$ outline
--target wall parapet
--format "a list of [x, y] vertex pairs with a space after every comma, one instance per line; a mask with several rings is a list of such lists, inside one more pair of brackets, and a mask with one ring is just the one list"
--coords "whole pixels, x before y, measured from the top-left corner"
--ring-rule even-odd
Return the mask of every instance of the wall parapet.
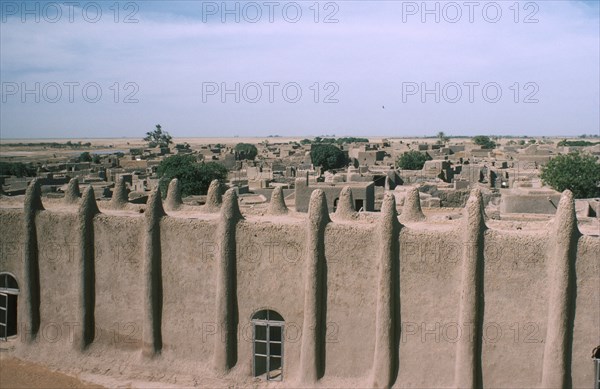
[[[110, 204], [99, 208], [89, 187], [77, 203], [43, 206], [38, 184], [30, 185], [22, 210], [0, 208], [1, 235], [0, 272], [15, 274], [21, 287], [18, 320], [24, 327], [15, 352], [31, 355], [27, 350], [42, 348], [61, 348], [70, 341], [46, 342], [46, 330], [51, 323], [78, 323], [70, 349], [75, 353], [109, 352], [98, 345], [107, 343], [121, 350], [115, 339], [101, 339], [111, 322], [119, 321], [119, 337], [129, 328], [139, 329], [123, 352], [137, 351], [169, 369], [179, 360], [213, 366], [198, 374], [251, 383], [254, 345], [251, 316], [263, 307], [276, 311], [285, 319], [283, 378], [291, 386], [335, 385], [335, 377], [353, 379], [357, 387], [405, 387], [439, 386], [451, 380], [455, 387], [532, 386], [543, 387], [584, 386], [592, 382], [592, 371], [583, 359], [595, 345], [600, 313], [598, 300], [600, 237], [579, 233], [571, 192], [564, 192], [550, 231], [508, 231], [487, 227], [480, 192], [472, 192], [461, 219], [437, 223], [419, 218], [400, 221], [393, 195], [385, 196], [381, 212], [369, 218], [330, 218], [325, 193], [317, 189], [312, 193], [308, 214], [275, 211], [265, 216], [242, 216], [234, 190], [219, 196], [213, 187], [213, 201], [208, 208], [181, 207], [173, 187], [170, 210], [164, 211], [158, 190], [152, 193], [143, 214]], [[528, 363], [527, 373], [519, 372], [518, 365]], [[417, 210], [418, 197], [407, 205]], [[498, 338], [492, 342], [491, 327]], [[434, 355], [448, 355], [442, 361]]]

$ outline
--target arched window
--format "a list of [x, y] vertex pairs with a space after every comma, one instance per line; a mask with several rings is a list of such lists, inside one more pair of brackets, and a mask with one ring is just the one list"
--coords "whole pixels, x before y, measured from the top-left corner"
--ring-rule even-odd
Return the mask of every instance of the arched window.
[[255, 378], [265, 376], [267, 381], [281, 381], [283, 378], [283, 337], [284, 321], [282, 316], [278, 313], [272, 310], [262, 310], [255, 313], [252, 318], [253, 330], [253, 370]]
[[17, 299], [19, 292], [18, 284], [14, 276], [9, 273], [0, 273], [0, 339], [5, 341], [11, 336], [17, 335]]

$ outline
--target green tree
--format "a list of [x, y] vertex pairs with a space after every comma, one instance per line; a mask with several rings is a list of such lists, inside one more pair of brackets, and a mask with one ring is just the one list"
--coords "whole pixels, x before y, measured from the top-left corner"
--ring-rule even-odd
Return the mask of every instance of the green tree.
[[242, 160], [246, 159], [249, 160], [253, 160], [257, 157], [258, 151], [255, 145], [246, 143], [239, 143], [235, 146], [234, 150], [236, 151], [238, 160]]
[[222, 181], [227, 178], [228, 171], [224, 166], [216, 162], [198, 163], [195, 156], [188, 154], [178, 154], [166, 158], [160, 163], [157, 169], [157, 173], [160, 179], [160, 188], [162, 193], [165, 194], [171, 180], [175, 178], [179, 179], [183, 196], [196, 195], [202, 195], [206, 194], [212, 180], [217, 179]]
[[473, 142], [478, 145], [483, 149], [492, 149], [496, 147], [496, 143], [487, 136], [482, 135], [478, 135], [473, 138]]
[[148, 142], [148, 146], [152, 148], [155, 147], [168, 147], [172, 143], [173, 143], [171, 135], [167, 132], [162, 130], [161, 124], [157, 124], [155, 130], [146, 133], [147, 136], [142, 140]]
[[397, 159], [396, 164], [399, 169], [408, 170], [420, 170], [424, 167], [425, 162], [432, 159], [428, 154], [419, 152], [420, 151], [412, 150], [403, 154]]
[[86, 151], [84, 152], [83, 152], [79, 155], [78, 160], [81, 162], [90, 162], [92, 161], [92, 157], [90, 153]]
[[437, 137], [438, 138], [437, 143], [441, 145], [446, 144], [450, 139], [449, 137], [445, 135], [445, 133], [441, 131], [442, 132], [438, 132]]
[[579, 147], [592, 146], [598, 144], [600, 144], [600, 142], [594, 142], [579, 140], [573, 141], [569, 141], [565, 139], [564, 139], [558, 143], [558, 146], [567, 146], [571, 147], [572, 146]]
[[0, 175], [6, 175], [20, 177], [32, 177], [36, 176], [36, 169], [31, 163], [27, 164], [20, 162], [0, 162]]
[[341, 145], [345, 143], [368, 143], [369, 141], [370, 140], [366, 138], [348, 137], [343, 137], [335, 140], [335, 142], [339, 145]]
[[310, 154], [312, 162], [314, 166], [321, 166], [324, 171], [341, 168], [345, 166], [347, 162], [344, 152], [337, 147], [331, 144], [313, 144]]
[[547, 165], [542, 168], [541, 178], [544, 184], [548, 185], [560, 192], [569, 189], [576, 198], [591, 198], [600, 196], [600, 166], [596, 157], [578, 152], [573, 152], [568, 154], [560, 155], [549, 161]]

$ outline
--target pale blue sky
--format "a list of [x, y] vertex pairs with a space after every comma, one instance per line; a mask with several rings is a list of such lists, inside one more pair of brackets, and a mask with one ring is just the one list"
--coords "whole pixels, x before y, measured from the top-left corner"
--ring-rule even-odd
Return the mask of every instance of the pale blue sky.
[[[181, 1], [119, 2], [120, 12], [116, 15], [113, 2], [80, 2], [86, 9], [54, 2], [2, 2], [0, 32], [0, 75], [2, 86], [0, 129], [2, 138], [139, 137], [159, 123], [174, 136], [266, 136], [272, 134], [302, 136], [326, 134], [376, 136], [432, 135], [441, 130], [453, 135], [497, 134], [520, 135], [575, 135], [600, 132], [600, 11], [597, 1], [520, 1], [480, 2], [471, 10], [462, 2], [426, 2], [429, 10], [439, 9], [439, 24], [435, 14], [424, 14], [421, 1], [321, 1], [275, 2], [272, 23], [264, 1], [226, 3], [235, 12], [223, 15], [222, 2]], [[222, 82], [231, 90], [240, 85], [239, 104], [232, 93], [221, 97]], [[438, 103], [434, 92], [421, 96], [422, 87], [433, 90], [439, 82]], [[303, 95], [293, 104], [298, 87]], [[292, 24], [298, 8], [303, 14]], [[235, 22], [237, 3], [240, 22]], [[256, 94], [258, 84], [262, 93], [259, 99]], [[138, 23], [123, 23], [126, 17]], [[87, 94], [83, 95], [82, 86], [88, 85]], [[56, 4], [62, 4], [60, 16]]]

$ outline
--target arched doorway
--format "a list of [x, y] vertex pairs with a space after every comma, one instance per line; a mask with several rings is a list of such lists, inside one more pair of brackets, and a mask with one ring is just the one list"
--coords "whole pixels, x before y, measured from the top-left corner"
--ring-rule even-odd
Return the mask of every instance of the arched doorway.
[[9, 337], [17, 335], [17, 300], [19, 292], [18, 284], [15, 277], [9, 273], [0, 273], [0, 340], [6, 341]]
[[257, 312], [252, 316], [253, 334], [253, 373], [254, 377], [260, 377], [265, 376], [267, 381], [281, 381], [283, 378], [283, 339], [284, 321], [282, 316], [278, 313], [272, 310], [262, 310]]

